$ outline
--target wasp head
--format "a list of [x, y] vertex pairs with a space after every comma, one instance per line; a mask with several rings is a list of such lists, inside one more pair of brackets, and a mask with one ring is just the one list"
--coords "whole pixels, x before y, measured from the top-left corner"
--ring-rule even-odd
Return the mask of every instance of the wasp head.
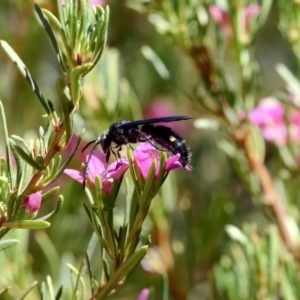
[[108, 162], [110, 155], [111, 142], [112, 142], [109, 135], [106, 133], [105, 133], [101, 135], [100, 140], [99, 142], [101, 147], [103, 151], [106, 155], [106, 162]]

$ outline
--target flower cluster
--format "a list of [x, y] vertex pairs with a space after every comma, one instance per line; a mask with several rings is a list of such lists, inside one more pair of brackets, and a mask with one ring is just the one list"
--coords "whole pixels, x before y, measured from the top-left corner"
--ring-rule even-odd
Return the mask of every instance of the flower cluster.
[[[95, 156], [91, 157], [88, 167], [87, 173], [88, 181], [91, 182], [92, 186], [95, 186], [95, 180], [96, 176], [100, 176], [102, 184], [103, 194], [111, 194], [115, 187], [116, 183], [120, 182], [124, 174], [129, 167], [128, 161], [124, 158], [122, 158], [105, 167], [105, 156], [101, 154], [97, 154], [98, 157]], [[157, 149], [148, 143], [141, 143], [134, 152], [134, 161], [143, 179], [146, 180], [147, 178], [153, 163], [156, 162], [155, 178], [158, 178], [160, 167], [160, 154]], [[179, 160], [181, 154], [176, 154], [167, 159], [164, 172], [166, 173], [177, 168], [182, 168], [182, 165]], [[85, 174], [77, 170], [67, 169], [63, 172], [83, 185]], [[190, 166], [186, 166], [185, 170], [191, 170]], [[85, 160], [88, 161], [88, 155]]]
[[249, 117], [250, 121], [255, 124], [260, 128], [265, 139], [271, 142], [275, 142], [279, 144], [286, 144], [288, 140], [298, 143], [300, 142], [300, 111], [294, 110], [296, 109], [286, 110], [285, 107], [276, 99], [271, 97], [262, 99], [258, 106], [250, 112]]
[[[225, 10], [220, 7], [216, 5], [211, 5], [209, 8], [209, 12], [211, 16], [217, 24], [221, 27], [225, 34], [228, 38], [232, 38], [233, 34], [232, 22], [229, 11]], [[260, 14], [261, 8], [257, 5], [249, 5], [241, 8], [239, 22], [238, 27], [242, 35], [241, 37], [243, 41], [248, 41], [247, 36], [249, 29], [251, 21]]]

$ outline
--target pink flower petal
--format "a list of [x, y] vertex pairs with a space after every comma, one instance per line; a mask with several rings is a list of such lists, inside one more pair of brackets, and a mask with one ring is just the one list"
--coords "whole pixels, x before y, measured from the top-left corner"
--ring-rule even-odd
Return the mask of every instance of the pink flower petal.
[[243, 12], [244, 14], [244, 25], [245, 30], [248, 30], [250, 20], [255, 17], [256, 17], [260, 14], [261, 10], [260, 6], [256, 5], [250, 5], [245, 7]]
[[25, 209], [26, 209], [28, 215], [37, 213], [39, 211], [41, 204], [42, 196], [41, 192], [37, 192], [28, 196], [22, 203], [21, 207]]
[[259, 126], [269, 124], [281, 124], [284, 120], [284, 107], [274, 98], [263, 98], [258, 107], [252, 110], [249, 115], [249, 118], [251, 122], [258, 125]]
[[[157, 177], [159, 173], [160, 167], [160, 155], [158, 150], [154, 147], [148, 143], [141, 143], [136, 149], [134, 153], [134, 158], [137, 165], [140, 170], [143, 180], [147, 178], [151, 167], [154, 161], [156, 161], [157, 165], [155, 172], [155, 176]], [[169, 172], [171, 170], [178, 168], [182, 168], [182, 165], [179, 160], [180, 158], [180, 154], [176, 154], [168, 158], [166, 162], [165, 172]]]
[[149, 299], [150, 291], [148, 288], [144, 288], [140, 293], [138, 296], [137, 300], [147, 300]]
[[262, 132], [265, 139], [272, 142], [286, 143], [287, 139], [287, 128], [285, 122], [285, 113], [283, 105], [279, 101], [274, 98], [266, 98], [262, 99], [258, 107], [257, 107], [250, 112], [249, 117], [250, 121], [254, 124], [258, 125]]
[[89, 5], [89, 9], [92, 9], [92, 7], [97, 5], [100, 6], [104, 6], [105, 2], [104, 0], [90, 0]]
[[215, 5], [211, 5], [210, 7], [209, 5], [209, 12], [212, 17], [219, 26], [224, 30], [225, 34], [229, 37], [231, 37], [233, 33], [229, 14], [227, 11], [221, 9], [219, 6]]
[[179, 160], [180, 158], [180, 154], [177, 154], [167, 159], [166, 166], [166, 171], [168, 172], [174, 169], [181, 168], [182, 168], [182, 165]]
[[71, 169], [66, 169], [65, 168], [64, 173], [72, 178], [82, 184], [83, 182], [84, 176], [80, 171]]
[[[97, 175], [101, 177], [103, 192], [105, 193], [109, 193], [112, 191], [115, 184], [115, 181], [119, 181], [123, 176], [129, 166], [127, 160], [122, 159], [108, 166], [106, 170], [102, 161], [93, 155], [90, 159], [87, 171], [87, 176], [93, 184], [95, 182], [95, 178]], [[84, 180], [84, 174], [78, 170], [66, 169], [64, 173], [77, 181], [82, 184]], [[86, 158], [87, 162], [89, 158], [89, 154]]]
[[[90, 161], [88, 167], [88, 176], [92, 179], [94, 179], [96, 175], [100, 175], [101, 176], [105, 171], [105, 167], [102, 161], [96, 157], [94, 156], [93, 155], [90, 159]], [[88, 162], [89, 156], [89, 154], [86, 158], [86, 162]]]
[[125, 172], [129, 167], [128, 160], [123, 158], [116, 161], [110, 165], [109, 166], [106, 171], [105, 174], [105, 176], [118, 180], [123, 177], [123, 176]]

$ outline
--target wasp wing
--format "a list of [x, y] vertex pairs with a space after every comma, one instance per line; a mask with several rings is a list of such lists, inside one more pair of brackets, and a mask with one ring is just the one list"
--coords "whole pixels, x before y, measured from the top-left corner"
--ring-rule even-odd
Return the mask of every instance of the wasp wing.
[[172, 122], [191, 119], [194, 117], [186, 116], [170, 116], [168, 117], [164, 117], [148, 119], [134, 121], [130, 121], [120, 124], [118, 124], [118, 128], [123, 129], [121, 128], [126, 128], [141, 125], [152, 124], [157, 123]]

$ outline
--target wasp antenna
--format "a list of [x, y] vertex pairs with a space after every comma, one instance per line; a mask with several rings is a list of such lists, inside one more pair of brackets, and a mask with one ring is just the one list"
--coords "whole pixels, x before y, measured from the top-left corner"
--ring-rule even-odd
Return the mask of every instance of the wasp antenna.
[[97, 139], [92, 141], [91, 141], [84, 146], [81, 151], [82, 152], [84, 152], [91, 144], [96, 143], [96, 147], [98, 145], [97, 141], [99, 140]]
[[99, 143], [98, 144], [96, 139], [95, 141], [90, 142], [83, 148], [83, 152], [90, 144], [95, 143], [95, 144], [90, 153], [88, 156], [88, 158], [86, 164], [83, 183], [83, 187], [85, 190], [86, 183], [88, 172], [88, 167], [91, 160], [93, 154], [97, 147]]

